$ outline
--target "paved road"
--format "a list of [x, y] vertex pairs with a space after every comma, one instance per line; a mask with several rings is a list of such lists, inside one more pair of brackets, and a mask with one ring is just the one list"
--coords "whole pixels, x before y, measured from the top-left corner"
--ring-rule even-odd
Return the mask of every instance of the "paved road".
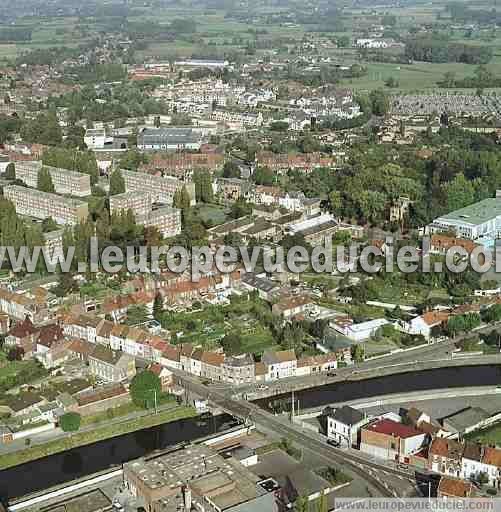
[[253, 399], [288, 392], [293, 389], [303, 389], [329, 383], [342, 382], [348, 380], [354, 380], [413, 370], [419, 370], [438, 366], [484, 364], [501, 364], [501, 354], [490, 354], [486, 356], [467, 356], [463, 358], [453, 358], [452, 353], [457, 343], [473, 334], [486, 333], [501, 325], [500, 323], [483, 326], [475, 330], [451, 339], [392, 354], [335, 370], [335, 376], [317, 375], [293, 377], [265, 384], [266, 390], [260, 390], [260, 386], [255, 384], [222, 387], [218, 389], [226, 389], [228, 393], [237, 398], [248, 395]]
[[[254, 424], [259, 428], [279, 436], [289, 438], [303, 448], [312, 451], [327, 461], [331, 461], [341, 465], [347, 465], [364, 480], [368, 482], [380, 492], [382, 496], [393, 497], [408, 495], [414, 488], [413, 472], [400, 469], [394, 466], [384, 464], [355, 450], [342, 450], [327, 445], [323, 439], [308, 430], [306, 434], [299, 425], [288, 423], [287, 418], [283, 416], [275, 416], [246, 401], [230, 399], [225, 393], [203, 385], [193, 377], [178, 371], [174, 371], [190, 392], [207, 398], [219, 407]], [[395, 485], [397, 481], [401, 485]]]

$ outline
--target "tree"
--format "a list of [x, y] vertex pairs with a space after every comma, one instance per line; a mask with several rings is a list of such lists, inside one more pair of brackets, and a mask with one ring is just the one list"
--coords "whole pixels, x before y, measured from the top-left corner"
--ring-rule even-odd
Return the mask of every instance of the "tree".
[[340, 48], [345, 48], [350, 46], [351, 40], [350, 42], [350, 37], [345, 35], [346, 36], [341, 36], [337, 38], [337, 46]]
[[445, 194], [448, 211], [453, 211], [474, 203], [476, 199], [476, 188], [480, 186], [480, 180], [478, 179], [471, 181], [466, 179], [463, 173], [459, 173], [454, 178], [454, 179], [442, 185], [441, 188]]
[[14, 180], [16, 179], [15, 170], [15, 164], [12, 162], [10, 162], [6, 167], [5, 174], [5, 178], [9, 180]]
[[237, 355], [242, 353], [242, 344], [240, 336], [236, 333], [228, 333], [221, 339], [220, 343], [223, 348], [226, 355]]
[[269, 167], [263, 166], [258, 166], [254, 173], [254, 180], [256, 184], [261, 185], [272, 185], [275, 177], [273, 171]]
[[72, 274], [68, 272], [61, 272], [59, 275], [58, 283], [52, 290], [56, 296], [61, 297], [65, 297], [69, 294], [73, 292], [77, 289], [77, 284], [73, 278]]
[[392, 76], [391, 76], [385, 81], [385, 85], [390, 88], [396, 88], [399, 86], [399, 82]]
[[156, 392], [157, 400], [161, 393], [161, 382], [159, 377], [149, 370], [145, 370], [139, 373], [132, 379], [129, 390], [133, 403], [138, 406], [148, 408], [155, 404], [155, 394]]
[[8, 362], [9, 361], [21, 361], [23, 358], [25, 353], [24, 348], [23, 348], [19, 346], [13, 346], [9, 351], [7, 355]]
[[21, 135], [26, 141], [48, 145], [56, 145], [62, 143], [62, 134], [60, 126], [55, 113], [51, 112], [46, 113], [41, 112], [36, 119], [28, 123], [24, 124], [21, 130]]
[[338, 190], [334, 190], [330, 192], [329, 197], [329, 201], [331, 210], [335, 215], [339, 215], [342, 208], [342, 198], [341, 194]]
[[126, 192], [125, 181], [120, 171], [120, 170], [116, 169], [111, 175], [110, 180], [110, 196], [112, 196]]
[[148, 311], [144, 305], [134, 305], [129, 307], [127, 313], [127, 318], [126, 323], [129, 325], [135, 325], [143, 323], [148, 320]]
[[239, 178], [241, 174], [240, 169], [236, 163], [232, 161], [227, 161], [224, 163], [223, 170], [223, 177], [228, 178]]
[[386, 93], [381, 89], [370, 91], [369, 98], [371, 103], [371, 107], [372, 113], [378, 116], [384, 116], [388, 112], [390, 105], [389, 99]]
[[80, 428], [81, 422], [81, 418], [80, 414], [73, 412], [69, 412], [59, 417], [59, 425], [61, 429], [65, 432], [77, 432]]
[[189, 194], [185, 186], [180, 189], [176, 190], [173, 199], [173, 206], [184, 211], [189, 209], [191, 204], [191, 199]]
[[46, 166], [42, 166], [38, 173], [37, 182], [37, 189], [43, 192], [55, 193], [55, 188], [49, 171]]
[[352, 359], [356, 362], [358, 363], [363, 362], [364, 358], [364, 349], [362, 345], [357, 344], [352, 346], [351, 351]]
[[197, 202], [211, 203], [213, 200], [213, 192], [212, 181], [210, 175], [207, 171], [199, 170], [194, 171], [194, 178], [196, 194], [196, 198]]
[[483, 321], [487, 323], [496, 322], [500, 320], [501, 320], [501, 304], [496, 304], [486, 309], [481, 313], [482, 319]]
[[164, 310], [163, 305], [164, 307], [164, 302], [162, 297], [160, 293], [157, 293], [154, 300], [153, 309], [153, 316], [158, 322], [162, 315]]
[[309, 508], [309, 501], [307, 497], [308, 496], [300, 495], [296, 500], [294, 504], [294, 511], [297, 512], [308, 512]]
[[246, 202], [244, 198], [240, 198], [232, 204], [230, 212], [230, 216], [235, 219], [243, 216], [250, 215], [252, 211], [252, 207], [250, 203]]

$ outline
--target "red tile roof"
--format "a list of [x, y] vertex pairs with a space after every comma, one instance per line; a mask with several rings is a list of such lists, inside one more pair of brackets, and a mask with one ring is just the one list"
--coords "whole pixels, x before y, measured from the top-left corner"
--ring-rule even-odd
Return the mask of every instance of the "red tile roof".
[[409, 426], [387, 419], [382, 419], [364, 427], [365, 430], [369, 430], [373, 432], [389, 435], [400, 438], [407, 438], [417, 436], [423, 433]]
[[37, 341], [38, 344], [45, 346], [49, 348], [60, 340], [63, 339], [64, 335], [62, 328], [56, 324], [52, 324], [41, 327], [40, 330]]
[[23, 339], [36, 333], [37, 329], [33, 325], [33, 324], [29, 318], [26, 318], [23, 322], [19, 322], [8, 332], [7, 336], [12, 336], [19, 339]]
[[474, 489], [472, 483], [462, 480], [454, 478], [443, 476], [440, 481], [439, 485], [438, 490], [439, 495], [445, 496], [456, 497], [469, 497], [472, 493]]

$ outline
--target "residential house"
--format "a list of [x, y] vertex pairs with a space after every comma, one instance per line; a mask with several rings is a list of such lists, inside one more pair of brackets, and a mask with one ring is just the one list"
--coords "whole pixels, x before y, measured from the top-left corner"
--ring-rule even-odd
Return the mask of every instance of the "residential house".
[[393, 460], [407, 463], [410, 455], [419, 451], [423, 445], [426, 434], [414, 428], [392, 420], [391, 419], [383, 418], [367, 425], [361, 429], [361, 437], [360, 450], [373, 456], [385, 459]]
[[281, 287], [280, 283], [271, 280], [257, 275], [252, 273], [245, 273], [241, 278], [242, 287], [251, 291], [257, 291], [260, 298], [264, 300], [270, 301], [274, 295], [280, 291]]
[[501, 449], [488, 446], [487, 445], [484, 449], [482, 460], [490, 485], [496, 488], [499, 488], [501, 481]]
[[277, 380], [290, 377], [295, 376], [297, 367], [297, 359], [294, 350], [285, 350], [281, 351], [264, 351], [261, 361], [267, 366], [267, 372], [265, 380]]
[[160, 365], [180, 370], [181, 368], [180, 360], [181, 350], [179, 346], [174, 346], [167, 343], [162, 352], [162, 355], [160, 361]]
[[134, 358], [129, 355], [97, 344], [93, 351], [89, 356], [89, 367], [92, 374], [101, 379], [107, 382], [121, 382], [131, 379], [136, 373], [135, 362]]
[[194, 350], [194, 346], [188, 343], [181, 345], [180, 360], [180, 369], [190, 373], [191, 367], [191, 356]]
[[54, 345], [47, 351], [42, 354], [38, 355], [37, 354], [37, 358], [42, 364], [45, 368], [53, 368], [61, 365], [73, 357], [73, 353], [69, 350], [72, 343], [72, 340], [63, 339], [58, 343]]
[[31, 357], [36, 350], [36, 339], [38, 331], [34, 326], [29, 317], [25, 317], [24, 321], [16, 323], [8, 332], [5, 339], [5, 343], [6, 347], [12, 347], [16, 346], [21, 347], [24, 351], [24, 357], [26, 358]]
[[338, 364], [338, 358], [336, 354], [330, 351], [329, 353], [299, 358], [297, 361], [296, 376], [304, 376], [318, 374], [318, 373], [331, 371], [336, 369]]
[[204, 352], [202, 348], [196, 348], [192, 353], [190, 357], [190, 364], [188, 372], [199, 377], [201, 376], [202, 372], [202, 356]]
[[433, 439], [429, 448], [429, 460], [428, 458], [429, 469], [437, 473], [450, 476], [460, 477], [462, 469], [462, 462], [463, 450], [464, 448], [462, 444], [454, 440], [443, 438], [436, 438]]
[[224, 361], [225, 357], [223, 353], [213, 352], [204, 351], [201, 358], [201, 377], [209, 379], [215, 381], [222, 381], [222, 365]]
[[52, 368], [67, 360], [71, 355], [68, 349], [71, 343], [71, 342], [65, 339], [63, 329], [57, 324], [50, 324], [41, 327], [36, 340], [36, 358], [42, 363], [45, 368]]
[[155, 363], [149, 367], [149, 370], [159, 377], [161, 384], [161, 388], [163, 392], [169, 391], [172, 387], [174, 383], [173, 374], [171, 371], [161, 365], [162, 364]]
[[361, 427], [368, 423], [369, 420], [365, 414], [352, 407], [345, 405], [330, 412], [327, 416], [327, 437], [337, 442], [342, 446], [350, 447], [358, 445], [358, 437]]
[[83, 340], [77, 339], [73, 339], [69, 345], [68, 350], [71, 356], [82, 361], [82, 362], [87, 363], [89, 359], [89, 357], [92, 353], [95, 347], [92, 343]]
[[31, 296], [28, 294], [14, 293], [0, 287], [0, 312], [4, 313], [14, 320], [23, 321], [28, 317], [32, 322], [37, 323], [47, 320], [48, 312], [47, 302], [45, 301], [38, 300], [37, 296]]
[[477, 480], [480, 474], [483, 473], [487, 474], [488, 470], [482, 461], [483, 457], [484, 449], [481, 444], [471, 441], [466, 441], [464, 446], [462, 458], [461, 477], [467, 480]]
[[481, 246], [472, 241], [464, 238], [459, 238], [438, 234], [433, 234], [430, 239], [430, 243], [429, 252], [433, 254], [445, 255], [452, 247], [460, 247], [465, 250], [470, 255], [476, 248]]
[[272, 314], [283, 317], [285, 320], [307, 312], [308, 311], [312, 312], [312, 316], [314, 313], [314, 303], [310, 297], [306, 295], [297, 295], [293, 296], [288, 296], [282, 297], [279, 301], [272, 305]]
[[428, 339], [435, 333], [440, 331], [441, 327], [445, 325], [449, 317], [449, 313], [444, 311], [430, 311], [414, 318], [408, 322], [399, 326], [403, 331], [413, 335], [421, 335]]
[[250, 189], [250, 183], [246, 180], [238, 178], [218, 178], [215, 183], [215, 194], [221, 197], [222, 200], [227, 203], [233, 203], [240, 199], [244, 199], [248, 196]]
[[[282, 193], [280, 187], [274, 186], [260, 185], [256, 185], [252, 193], [252, 202], [256, 205], [262, 205], [268, 207], [274, 206], [278, 206], [280, 197]], [[261, 212], [262, 211], [258, 206], [258, 211]], [[270, 211], [276, 211], [274, 208]]]
[[225, 357], [221, 367], [222, 380], [236, 385], [241, 384], [250, 383], [255, 381], [255, 364], [252, 355], [248, 354], [241, 354], [243, 355], [229, 356]]
[[97, 331], [102, 319], [94, 315], [86, 314], [81, 314], [77, 316], [66, 320], [64, 324], [64, 333], [69, 336], [82, 339], [93, 344], [97, 342]]
[[36, 350], [37, 354], [41, 354], [47, 351], [59, 342], [64, 339], [64, 333], [62, 328], [57, 324], [48, 324], [40, 327], [36, 341]]
[[437, 492], [437, 497], [440, 498], [450, 499], [463, 498], [472, 498], [475, 494], [475, 489], [472, 483], [473, 482], [469, 482], [455, 478], [448, 477], [444, 476], [440, 480]]

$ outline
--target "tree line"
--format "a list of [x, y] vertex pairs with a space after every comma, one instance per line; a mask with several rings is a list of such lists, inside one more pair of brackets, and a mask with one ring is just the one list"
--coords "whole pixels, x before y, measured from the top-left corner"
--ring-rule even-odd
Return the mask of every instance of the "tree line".
[[420, 61], [435, 63], [456, 62], [468, 64], [486, 64], [492, 59], [493, 55], [492, 47], [484, 46], [476, 46], [459, 43], [449, 43], [442, 38], [426, 36], [428, 37], [419, 37], [407, 40], [405, 48], [405, 56], [409, 59]]

